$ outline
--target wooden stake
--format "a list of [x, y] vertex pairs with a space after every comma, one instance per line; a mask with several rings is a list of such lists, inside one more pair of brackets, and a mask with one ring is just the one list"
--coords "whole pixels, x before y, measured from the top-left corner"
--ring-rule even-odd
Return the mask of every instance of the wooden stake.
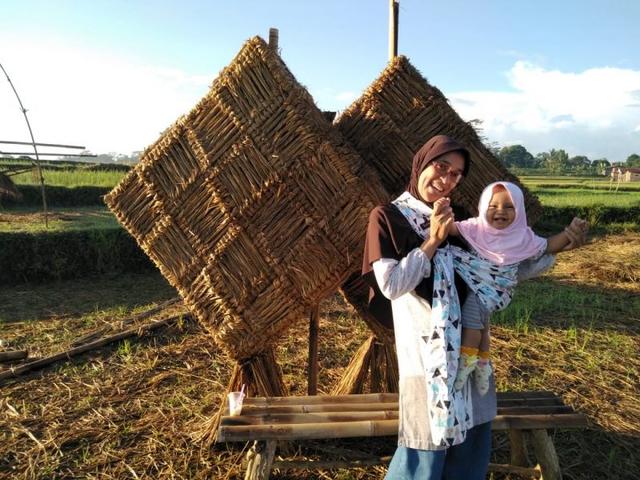
[[390, 0], [389, 23], [389, 61], [393, 60], [397, 55], [398, 51], [397, 44], [398, 46], [398, 34], [399, 12], [399, 1], [395, 0]]
[[526, 446], [525, 441], [524, 434], [522, 430], [509, 430], [510, 446], [511, 460], [511, 464], [518, 466], [526, 466], [527, 464]]
[[273, 49], [273, 50], [277, 52], [278, 50], [279, 32], [277, 28], [270, 28], [269, 33], [269, 47]]
[[256, 441], [250, 450], [247, 455], [248, 462], [247, 469], [245, 473], [245, 480], [267, 480], [269, 479], [275, 454], [277, 442], [272, 440], [269, 440], [265, 442]]
[[531, 431], [531, 441], [533, 445], [536, 457], [539, 463], [542, 474], [542, 478], [545, 480], [561, 480], [562, 478], [558, 457], [552, 441], [546, 430], [547, 429], [537, 429]]
[[311, 310], [309, 328], [309, 344], [308, 367], [308, 395], [317, 395], [318, 377], [318, 342], [319, 320], [319, 305], [315, 305]]

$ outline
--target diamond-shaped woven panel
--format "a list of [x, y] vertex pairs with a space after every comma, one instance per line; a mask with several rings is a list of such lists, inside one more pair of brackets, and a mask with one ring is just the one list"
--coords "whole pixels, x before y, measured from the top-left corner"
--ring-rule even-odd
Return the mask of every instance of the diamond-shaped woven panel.
[[467, 147], [471, 154], [472, 164], [469, 175], [453, 194], [453, 200], [464, 207], [470, 215], [475, 215], [481, 192], [488, 184], [498, 180], [507, 180], [518, 184], [524, 192], [528, 218], [531, 224], [538, 219], [542, 211], [539, 201], [499, 161], [483, 144], [472, 126], [460, 118], [442, 93], [428, 82], [410, 63], [406, 57], [400, 55], [392, 61], [377, 79], [368, 88], [336, 121], [336, 126], [369, 165], [375, 169], [390, 197], [395, 197], [405, 189], [410, 175], [413, 155], [432, 136], [440, 134], [450, 135]]
[[258, 36], [247, 42], [230, 65], [219, 74], [209, 92], [187, 116], [182, 118], [144, 152], [140, 162], [105, 199], [120, 221], [160, 269], [164, 276], [179, 290], [189, 308], [233, 357], [242, 360], [265, 350], [293, 323], [303, 318], [308, 308], [336, 289], [349, 273], [359, 269], [368, 212], [385, 197], [378, 179], [317, 109], [307, 91], [300, 86], [277, 54]]

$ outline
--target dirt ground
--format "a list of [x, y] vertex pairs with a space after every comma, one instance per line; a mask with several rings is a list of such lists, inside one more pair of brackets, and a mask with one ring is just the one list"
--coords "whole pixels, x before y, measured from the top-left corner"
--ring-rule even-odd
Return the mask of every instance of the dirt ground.
[[[229, 379], [232, 363], [195, 321], [186, 318], [152, 334], [111, 345], [0, 385], [0, 478], [48, 479], [53, 478], [123, 478], [230, 479], [241, 478], [246, 444], [208, 444], [200, 439], [210, 416], [217, 410]], [[591, 428], [581, 431], [555, 431], [553, 435], [565, 479], [636, 479], [640, 470], [640, 332], [640, 234], [602, 236], [583, 249], [562, 255], [552, 273], [521, 285], [510, 309], [493, 324], [493, 349], [499, 390], [550, 390], [562, 395], [567, 403], [588, 416]], [[131, 314], [166, 300], [174, 294], [158, 274], [130, 279], [127, 289], [118, 286], [123, 279], [81, 280], [31, 289], [4, 289], [0, 294], [0, 304], [6, 304], [22, 290], [27, 297], [38, 291], [41, 298], [30, 311], [25, 304], [24, 319], [14, 317], [2, 326], [0, 336], [7, 348], [28, 348], [37, 357], [65, 349], [77, 338], [93, 330], [114, 325]], [[321, 393], [328, 393], [340, 378], [353, 353], [369, 335], [366, 326], [338, 294], [321, 305], [319, 357]], [[277, 354], [286, 384], [292, 394], [306, 393], [307, 325], [303, 318], [277, 345]], [[376, 479], [384, 477], [384, 466], [365, 469], [274, 472], [272, 479]], [[388, 455], [394, 451], [394, 439], [340, 441], [340, 447]], [[509, 454], [506, 435], [495, 435], [491, 461], [507, 463]], [[337, 443], [316, 442], [308, 448], [291, 447], [300, 458], [325, 451]], [[95, 307], [85, 300], [80, 307], [69, 300], [75, 290], [82, 290], [84, 296], [95, 294]]]

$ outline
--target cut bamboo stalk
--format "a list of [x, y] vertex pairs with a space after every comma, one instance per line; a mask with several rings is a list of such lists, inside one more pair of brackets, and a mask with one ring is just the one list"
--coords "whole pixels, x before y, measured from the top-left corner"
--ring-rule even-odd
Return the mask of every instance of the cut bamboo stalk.
[[66, 361], [73, 357], [109, 344], [126, 338], [143, 335], [158, 328], [168, 325], [175, 322], [179, 319], [185, 317], [185, 315], [176, 315], [165, 319], [154, 321], [147, 324], [130, 329], [62, 352], [16, 367], [0, 372], [0, 382], [7, 379], [17, 377], [31, 371], [43, 368], [59, 361]]
[[[229, 441], [268, 440], [272, 439], [283, 440], [360, 437], [387, 436], [397, 435], [398, 420], [367, 420], [336, 423], [316, 423], [272, 425], [260, 425], [220, 426], [218, 437], [218, 442]], [[540, 430], [546, 428], [577, 428], [586, 426], [585, 416], [581, 414], [566, 414], [562, 415], [497, 416], [492, 423], [492, 430], [501, 430], [518, 429], [529, 430]]]
[[[263, 425], [271, 423], [311, 423], [328, 421], [341, 422], [356, 420], [381, 420], [398, 418], [398, 404], [394, 403], [378, 404], [376, 409], [370, 404], [354, 404], [338, 405], [334, 404], [303, 406], [284, 406], [268, 408], [256, 407], [243, 407], [241, 416], [229, 416], [226, 408], [226, 415], [222, 417], [222, 423], [227, 426], [242, 425]], [[498, 416], [504, 418], [515, 416], [521, 417], [525, 415], [517, 412], [508, 414], [498, 409]], [[548, 413], [528, 413], [527, 417], [539, 417]]]
[[264, 407], [260, 406], [247, 405], [243, 405], [242, 414], [247, 415], [279, 414], [290, 413], [304, 413], [327, 412], [336, 412], [359, 411], [365, 412], [374, 411], [398, 411], [398, 402], [391, 403], [360, 403], [358, 404], [344, 403], [297, 405], [285, 405]]
[[320, 412], [300, 414], [277, 414], [256, 416], [252, 415], [226, 416], [222, 417], [220, 425], [227, 426], [260, 425], [277, 424], [293, 424], [314, 423], [343, 422], [369, 420], [389, 420], [398, 418], [398, 411], [385, 411], [365, 412], [359, 411], [348, 411], [336, 413], [330, 412]]
[[308, 368], [308, 395], [317, 395], [318, 377], [318, 344], [319, 322], [319, 306], [317, 303], [311, 310], [309, 324], [309, 345]]
[[381, 402], [386, 403], [398, 401], [398, 394], [394, 393], [370, 393], [372, 394], [346, 395], [327, 395], [305, 396], [264, 397], [249, 397], [244, 399], [244, 405], [264, 406], [279, 405], [304, 405], [328, 403], [342, 404], [345, 403], [366, 403]]
[[379, 420], [377, 421], [363, 421], [345, 422], [336, 424], [328, 423], [315, 423], [295, 425], [280, 425], [276, 427], [271, 425], [259, 425], [228, 427], [221, 425], [218, 430], [218, 441], [223, 442], [255, 440], [291, 440], [366, 437], [398, 435], [398, 420]]
[[95, 340], [107, 333], [110, 329], [117, 328], [121, 329], [136, 322], [150, 317], [163, 310], [180, 302], [180, 299], [176, 297], [166, 301], [150, 309], [128, 317], [106, 326], [101, 327], [75, 340], [71, 345], [74, 346], [79, 346]]
[[0, 362], [7, 362], [24, 359], [28, 357], [28, 350], [16, 350], [14, 351], [6, 351], [0, 352]]

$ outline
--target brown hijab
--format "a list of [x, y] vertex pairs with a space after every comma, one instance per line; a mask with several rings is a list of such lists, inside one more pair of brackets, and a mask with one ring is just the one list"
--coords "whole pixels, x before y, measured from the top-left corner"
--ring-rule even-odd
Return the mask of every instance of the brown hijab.
[[423, 201], [418, 191], [418, 180], [421, 174], [432, 161], [443, 155], [454, 151], [458, 151], [463, 155], [465, 162], [463, 171], [463, 175], [466, 177], [468, 173], [470, 164], [470, 154], [466, 148], [451, 137], [444, 135], [436, 135], [426, 142], [413, 157], [411, 176], [407, 189], [414, 197]]
[[[365, 281], [370, 286], [369, 303], [369, 311], [381, 324], [388, 328], [393, 328], [391, 303], [380, 291], [373, 272], [372, 264], [382, 258], [401, 260], [412, 250], [420, 246], [424, 240], [413, 229], [404, 216], [392, 203], [377, 207], [370, 213], [365, 245], [362, 272]], [[460, 151], [465, 158], [464, 175], [468, 173], [470, 160], [468, 151], [460, 144], [448, 136], [438, 135], [431, 139], [414, 155], [410, 182], [407, 190], [416, 198], [422, 200], [417, 189], [419, 176], [429, 163], [440, 156], [453, 151]], [[415, 293], [431, 303], [433, 286], [433, 279], [431, 275], [422, 281], [415, 289]], [[466, 285], [456, 274], [455, 281], [461, 303], [466, 296]]]

